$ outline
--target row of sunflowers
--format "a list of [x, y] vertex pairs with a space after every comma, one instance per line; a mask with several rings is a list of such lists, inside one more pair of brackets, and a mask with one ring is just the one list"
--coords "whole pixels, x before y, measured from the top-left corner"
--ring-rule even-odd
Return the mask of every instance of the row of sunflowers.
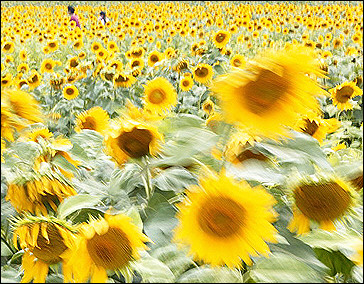
[[[361, 283], [363, 279], [363, 104], [363, 2], [289, 2], [276, 1], [250, 3], [242, 1], [158, 2], [29, 2], [1, 1], [1, 277], [4, 282], [64, 283], [216, 282], [278, 282]], [[67, 14], [68, 4], [74, 4], [80, 27]], [[104, 24], [99, 19], [100, 11], [105, 11], [108, 19]]]

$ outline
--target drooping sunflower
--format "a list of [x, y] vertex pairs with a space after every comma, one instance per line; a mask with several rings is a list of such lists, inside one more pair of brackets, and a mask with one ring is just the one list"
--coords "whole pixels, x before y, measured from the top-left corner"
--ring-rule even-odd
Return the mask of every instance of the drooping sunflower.
[[231, 58], [230, 63], [232, 66], [240, 68], [244, 68], [246, 63], [246, 61], [244, 57], [245, 56], [239, 55], [241, 54], [237, 54], [235, 55]]
[[228, 42], [231, 36], [231, 34], [227, 31], [219, 30], [214, 34], [212, 39], [214, 44], [217, 48], [221, 48], [225, 47], [225, 46]]
[[317, 176], [309, 178], [307, 177], [298, 178], [290, 183], [291, 192], [293, 216], [287, 228], [292, 232], [297, 232], [298, 235], [308, 233], [313, 223], [319, 224], [319, 228], [326, 230], [336, 230], [334, 223], [335, 221], [339, 220], [349, 213], [355, 202], [355, 192], [349, 183], [335, 176]]
[[41, 82], [42, 78], [42, 77], [36, 70], [32, 69], [31, 72], [31, 74], [27, 80], [28, 85], [30, 89], [31, 90], [32, 90], [39, 86]]
[[46, 215], [48, 210], [52, 209], [57, 212], [57, 205], [67, 197], [78, 194], [76, 192], [69, 182], [58, 174], [54, 172], [50, 172], [43, 174], [33, 171], [26, 176], [19, 177], [15, 179], [9, 184], [6, 197], [6, 200], [10, 201], [16, 211], [20, 213], [25, 211], [27, 212]]
[[173, 86], [166, 78], [162, 77], [158, 77], [148, 82], [144, 87], [144, 109], [148, 109], [152, 112], [157, 113], [161, 113], [169, 110], [176, 105], [177, 101], [177, 94]]
[[53, 137], [53, 133], [49, 131], [49, 129], [45, 127], [37, 127], [33, 129], [24, 133], [23, 135], [25, 138], [25, 140], [29, 141], [38, 142], [39, 139], [49, 140]]
[[363, 92], [358, 86], [356, 86], [355, 82], [345, 82], [329, 90], [334, 105], [338, 107], [341, 110], [346, 110], [354, 108], [350, 102], [350, 99], [356, 96], [362, 96]]
[[270, 250], [266, 242], [276, 242], [275, 236], [277, 232], [272, 223], [275, 219], [275, 213], [272, 207], [277, 201], [261, 187], [251, 188], [246, 181], [236, 182], [222, 171], [218, 176], [211, 175], [200, 179], [199, 184], [188, 188], [186, 201], [177, 205], [179, 211], [177, 215], [179, 223], [175, 230], [174, 240], [179, 243], [187, 244], [195, 258], [213, 266], [227, 265], [229, 268], [242, 267], [242, 260], [249, 265], [253, 264], [250, 257], [260, 254], [268, 257]]
[[127, 88], [134, 84], [136, 81], [135, 77], [131, 75], [127, 75], [122, 73], [116, 73], [113, 79], [114, 86], [117, 87], [122, 87]]
[[49, 266], [62, 262], [62, 269], [66, 283], [70, 280], [69, 273], [69, 269], [70, 269], [62, 255], [65, 252], [71, 247], [75, 240], [75, 234], [77, 230], [75, 227], [63, 221], [51, 216], [36, 216], [26, 215], [20, 219], [20, 217], [12, 219], [12, 225], [14, 229], [13, 235], [14, 237], [14, 246], [18, 248], [18, 238], [20, 246], [24, 251], [24, 254], [22, 258], [22, 269], [25, 271], [21, 282], [31, 282], [32, 280], [36, 283], [44, 283], [48, 274]]
[[130, 70], [131, 69], [139, 69], [139, 70], [143, 69], [145, 64], [142, 58], [133, 58], [129, 63]]
[[211, 80], [214, 73], [212, 66], [208, 64], [203, 63], [199, 63], [193, 70], [193, 77], [195, 81], [204, 84], [210, 81]]
[[189, 76], [185, 77], [183, 77], [180, 82], [179, 86], [182, 91], [189, 91], [192, 87], [194, 83], [192, 78]]
[[113, 68], [118, 72], [121, 72], [123, 67], [123, 65], [122, 61], [118, 60], [113, 60], [107, 65]]
[[79, 92], [75, 85], [68, 85], [70, 86], [65, 86], [63, 90], [63, 96], [68, 100], [75, 99], [79, 94]]
[[130, 262], [136, 260], [140, 257], [139, 252], [148, 248], [144, 243], [151, 240], [141, 232], [137, 226], [133, 224], [131, 218], [123, 214], [113, 215], [105, 214], [105, 218], [93, 219], [88, 223], [84, 223], [80, 226], [79, 233], [74, 246], [68, 251], [64, 255], [70, 258], [68, 264], [71, 268], [72, 279], [77, 283], [85, 283], [89, 280], [93, 283], [104, 283], [108, 280], [107, 270], [121, 270], [127, 268]]
[[109, 116], [107, 112], [100, 107], [96, 106], [86, 111], [80, 113], [80, 114], [76, 115], [76, 123], [75, 132], [79, 132], [83, 129], [88, 129], [96, 131], [102, 134], [103, 134], [106, 129], [107, 131], [108, 126]]
[[19, 64], [17, 68], [17, 72], [20, 73], [20, 72], [23, 73], [23, 74], [28, 72], [30, 68], [29, 67], [27, 63], [23, 63]]
[[236, 69], [229, 73], [218, 77], [211, 85], [211, 90], [217, 94], [220, 100], [220, 105], [227, 120], [241, 125], [246, 128], [254, 130], [259, 137], [261, 135], [273, 138], [282, 135], [289, 135], [286, 131], [286, 126], [294, 126], [300, 114], [305, 113], [310, 109], [314, 110], [319, 108], [318, 102], [316, 97], [320, 95], [326, 95], [326, 92], [322, 89], [310, 78], [305, 74], [314, 74], [318, 76], [322, 76], [323, 72], [319, 67], [313, 54], [308, 49], [296, 47], [295, 49], [265, 52], [264, 56], [256, 58], [255, 62], [250, 62], [245, 69]]
[[163, 141], [163, 136], [157, 130], [156, 126], [146, 122], [129, 119], [124, 119], [118, 118], [110, 123], [110, 128], [105, 137], [106, 152], [121, 166], [126, 162], [128, 158], [140, 158], [146, 155], [156, 155], [159, 150], [160, 146]]
[[49, 58], [45, 59], [44, 59], [41, 65], [41, 70], [40, 68], [41, 74], [44, 74], [45, 72], [52, 73], [55, 71], [53, 69], [56, 65], [55, 61]]

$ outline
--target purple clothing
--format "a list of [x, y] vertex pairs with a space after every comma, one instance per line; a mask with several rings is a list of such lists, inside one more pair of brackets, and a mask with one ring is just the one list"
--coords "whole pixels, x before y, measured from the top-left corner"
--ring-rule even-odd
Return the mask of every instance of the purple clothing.
[[72, 14], [72, 17], [71, 15], [70, 21], [75, 21], [76, 22], [76, 26], [80, 28], [80, 25], [78, 17], [76, 14]]

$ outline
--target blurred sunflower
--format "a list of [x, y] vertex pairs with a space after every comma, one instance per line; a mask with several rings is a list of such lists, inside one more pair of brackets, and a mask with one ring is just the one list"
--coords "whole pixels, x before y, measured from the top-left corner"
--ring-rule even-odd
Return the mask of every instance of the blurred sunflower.
[[209, 115], [214, 112], [214, 108], [215, 104], [212, 102], [210, 98], [208, 98], [208, 99], [204, 101], [202, 105], [202, 109]]
[[9, 41], [7, 42], [5, 42], [2, 48], [2, 52], [7, 53], [13, 53], [15, 48], [15, 46], [13, 42]]
[[199, 63], [193, 70], [193, 77], [195, 81], [200, 83], [205, 84], [209, 82], [211, 80], [214, 73], [212, 66], [208, 64], [203, 63]]
[[173, 86], [166, 78], [162, 77], [158, 77], [148, 82], [144, 87], [144, 108], [149, 110], [154, 113], [161, 113], [165, 111], [168, 111], [177, 104], [177, 95], [175, 90]]
[[76, 122], [75, 132], [79, 132], [83, 129], [88, 129], [96, 131], [102, 134], [107, 130], [108, 126], [109, 116], [107, 112], [97, 105], [96, 107], [93, 107], [86, 111], [80, 113], [80, 114], [76, 115]]
[[327, 93], [322, 89], [312, 80], [305, 74], [314, 74], [322, 77], [322, 71], [320, 69], [312, 53], [305, 49], [295, 49], [266, 52], [264, 56], [248, 64], [245, 69], [237, 69], [227, 74], [219, 76], [213, 83], [211, 89], [218, 95], [221, 102], [221, 107], [225, 115], [228, 120], [240, 124], [244, 127], [250, 128], [255, 131], [257, 135], [268, 136], [272, 138], [282, 135], [289, 135], [286, 131], [285, 126], [294, 126], [298, 118], [299, 114], [305, 113], [310, 109], [314, 110], [319, 108], [318, 102], [315, 97]]
[[188, 245], [195, 258], [213, 266], [221, 266], [226, 265], [230, 268], [243, 266], [241, 260], [252, 266], [251, 256], [257, 256], [261, 254], [268, 257], [270, 250], [266, 242], [276, 242], [275, 236], [277, 231], [271, 223], [275, 220], [276, 213], [272, 210], [276, 200], [261, 187], [251, 188], [247, 182], [243, 181], [237, 182], [222, 172], [217, 176], [211, 175], [200, 179], [199, 184], [190, 187], [187, 192], [187, 197], [184, 202], [177, 205], [178, 209], [177, 218], [179, 223], [175, 230], [174, 241]]
[[186, 76], [188, 77], [183, 77], [180, 82], [179, 86], [182, 91], [189, 91], [192, 87], [194, 83], [192, 78], [190, 77], [192, 76]]
[[91, 51], [95, 53], [96, 53], [101, 49], [103, 48], [101, 44], [98, 42], [93, 42], [91, 46]]
[[53, 209], [56, 213], [58, 204], [62, 202], [67, 197], [78, 194], [76, 192], [67, 180], [55, 172], [48, 172], [44, 174], [40, 174], [39, 172], [34, 171], [28, 173], [27, 176], [22, 176], [9, 183], [6, 198], [19, 213], [26, 212], [34, 213], [38, 215], [40, 214], [47, 215], [48, 210]]
[[358, 86], [356, 86], [355, 82], [345, 82], [329, 90], [333, 103], [333, 105], [337, 106], [340, 110], [345, 110], [354, 108], [350, 102], [350, 99], [356, 96], [362, 96], [363, 92]]
[[85, 283], [89, 280], [93, 283], [104, 283], [108, 280], [107, 270], [121, 270], [127, 268], [130, 262], [139, 259], [139, 251], [147, 249], [145, 243], [151, 240], [141, 232], [137, 226], [133, 224], [131, 218], [123, 214], [115, 215], [111, 215], [105, 214], [105, 218], [94, 219], [88, 223], [84, 223], [80, 226], [79, 233], [74, 246], [64, 254], [69, 258], [68, 264], [71, 268], [73, 275], [73, 280], [77, 283]]
[[241, 54], [237, 54], [233, 56], [230, 61], [230, 65], [235, 66], [233, 67], [244, 68], [246, 64], [246, 62], [244, 56], [240, 55]]
[[116, 73], [114, 77], [113, 78], [113, 82], [115, 87], [122, 87], [127, 88], [134, 84], [136, 81], [135, 77], [131, 75], [127, 75], [122, 73]]
[[84, 45], [83, 40], [81, 39], [77, 39], [79, 40], [74, 41], [73, 46], [73, 48], [77, 50], [81, 50]]
[[129, 62], [129, 66], [131, 70], [132, 69], [136, 68], [140, 70], [144, 68], [144, 63], [143, 59], [139, 58], [134, 58]]
[[68, 85], [70, 86], [65, 86], [63, 89], [63, 96], [68, 100], [75, 99], [79, 94], [79, 92], [75, 85]]
[[21, 50], [19, 54], [19, 59], [20, 57], [21, 61], [26, 61], [27, 59], [27, 54], [26, 50]]
[[68, 61], [68, 65], [71, 70], [78, 67], [76, 66], [79, 66], [80, 62], [79, 63], [79, 59], [76, 55], [75, 57], [69, 58]]
[[17, 72], [20, 73], [20, 72], [23, 73], [23, 74], [28, 72], [29, 71], [29, 67], [27, 63], [23, 63], [19, 64], [17, 68]]
[[19, 239], [20, 247], [24, 250], [24, 254], [22, 258], [22, 269], [25, 271], [21, 282], [45, 283], [46, 278], [48, 274], [49, 266], [62, 262], [62, 268], [65, 279], [65, 283], [69, 281], [69, 269], [70, 269], [62, 255], [66, 251], [70, 248], [75, 239], [76, 228], [62, 220], [60, 220], [50, 216], [37, 216], [26, 215], [23, 217], [17, 217], [12, 220], [14, 246], [18, 248], [18, 237]]
[[6, 75], [3, 75], [1, 78], [1, 87], [7, 87], [11, 85], [13, 80], [13, 78], [11, 74], [12, 73], [6, 73]]
[[156, 127], [148, 123], [143, 122], [130, 119], [123, 119], [119, 118], [110, 122], [111, 127], [105, 137], [106, 151], [120, 166], [124, 164], [128, 158], [140, 158], [146, 155], [156, 155], [159, 149], [160, 144], [163, 140], [163, 136], [158, 131]]

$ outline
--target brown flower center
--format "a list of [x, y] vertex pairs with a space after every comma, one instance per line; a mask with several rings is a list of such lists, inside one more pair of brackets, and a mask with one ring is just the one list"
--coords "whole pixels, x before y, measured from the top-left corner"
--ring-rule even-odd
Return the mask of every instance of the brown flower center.
[[188, 87], [190, 84], [189, 80], [184, 80], [183, 79], [182, 84], [184, 87]]
[[45, 238], [44, 238], [42, 234], [38, 234], [37, 242], [37, 246], [33, 248], [33, 254], [39, 259], [49, 264], [55, 264], [61, 261], [60, 255], [67, 249], [66, 245], [65, 245], [62, 237], [57, 228], [52, 223], [48, 223], [46, 229], [49, 241]]
[[202, 78], [207, 76], [209, 74], [209, 70], [205, 67], [198, 67], [195, 71], [195, 75], [198, 77]]
[[132, 66], [131, 64], [132, 68], [138, 66], [140, 66], [140, 62], [138, 60], [134, 60], [136, 61], [133, 61]]
[[124, 267], [132, 258], [132, 249], [131, 244], [128, 238], [124, 232], [119, 229], [115, 228], [109, 228], [108, 232], [102, 235], [95, 234], [93, 238], [87, 241], [87, 249], [90, 256], [97, 266], [100, 266], [106, 269], [115, 270], [115, 269]]
[[155, 63], [159, 61], [159, 57], [156, 55], [152, 55], [150, 58], [151, 62]]
[[50, 63], [46, 63], [45, 66], [46, 69], [48, 70], [52, 70], [52, 64]]
[[224, 197], [212, 197], [200, 208], [198, 216], [198, 223], [201, 229], [206, 233], [212, 236], [220, 238], [227, 238], [235, 235], [239, 233], [244, 225], [244, 221], [245, 209], [240, 205], [234, 201], [228, 198]]
[[218, 43], [219, 43], [223, 42], [226, 37], [227, 36], [221, 33], [218, 33], [215, 38]]
[[74, 94], [74, 90], [71, 88], [67, 88], [66, 90], [66, 94], [71, 96], [72, 95]]
[[56, 43], [52, 42], [47, 45], [51, 48], [52, 48], [56, 47]]
[[96, 121], [94, 117], [89, 116], [84, 119], [86, 120], [82, 122], [82, 129], [85, 129], [96, 130], [96, 125], [97, 125]]
[[252, 112], [258, 115], [262, 114], [267, 111], [271, 109], [274, 104], [286, 93], [289, 88], [289, 83], [284, 77], [284, 75], [280, 76], [269, 70], [265, 69], [260, 71], [256, 81], [251, 81], [245, 85], [239, 88], [238, 91], [241, 93], [242, 99], [249, 109]]
[[166, 96], [163, 90], [157, 89], [153, 91], [148, 95], [148, 99], [151, 103], [155, 104], [159, 104], [164, 101]]
[[133, 158], [138, 158], [148, 154], [149, 152], [149, 145], [151, 142], [153, 137], [149, 130], [143, 129], [139, 129], [135, 128], [130, 132], [125, 132], [121, 134], [118, 138], [118, 146], [129, 156]]
[[7, 44], [4, 45], [4, 49], [6, 50], [10, 50], [11, 46], [11, 45], [7, 43]]
[[350, 205], [351, 201], [350, 194], [346, 191], [338, 184], [334, 182], [330, 182], [326, 183], [313, 185], [303, 185], [299, 187], [294, 190], [294, 196], [296, 203], [296, 205], [303, 214], [309, 218], [319, 222], [322, 221], [334, 220], [339, 217], [343, 215]]
[[305, 127], [303, 128], [301, 128], [303, 132], [308, 134], [312, 136], [315, 134], [319, 127], [317, 123], [313, 120], [313, 121], [308, 120], [310, 119], [305, 119]]
[[235, 67], [239, 67], [242, 63], [239, 59], [235, 59], [233, 62], [233, 64]]
[[349, 86], [345, 86], [338, 90], [337, 90], [336, 94], [336, 98], [339, 103], [345, 103], [350, 99], [354, 92], [353, 88]]

